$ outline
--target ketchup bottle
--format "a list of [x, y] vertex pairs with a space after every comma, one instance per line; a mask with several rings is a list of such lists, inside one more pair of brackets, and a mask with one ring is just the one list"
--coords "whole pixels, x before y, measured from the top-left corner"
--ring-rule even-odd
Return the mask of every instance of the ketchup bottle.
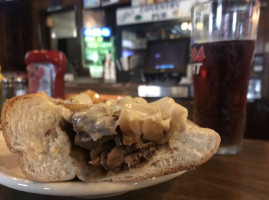
[[29, 93], [35, 93], [40, 91], [44, 91], [50, 96], [57, 98], [64, 98], [64, 75], [66, 68], [67, 61], [66, 57], [64, 53], [60, 51], [39, 50], [29, 51], [25, 57], [25, 62], [27, 66], [28, 76], [28, 87]]

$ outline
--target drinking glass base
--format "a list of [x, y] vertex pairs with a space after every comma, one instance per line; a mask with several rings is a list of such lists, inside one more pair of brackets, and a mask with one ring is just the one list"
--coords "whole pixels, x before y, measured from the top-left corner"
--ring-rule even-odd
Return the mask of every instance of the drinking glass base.
[[242, 146], [243, 145], [233, 145], [231, 146], [220, 146], [217, 152], [217, 154], [226, 155], [232, 155], [237, 154], [240, 150], [241, 152]]

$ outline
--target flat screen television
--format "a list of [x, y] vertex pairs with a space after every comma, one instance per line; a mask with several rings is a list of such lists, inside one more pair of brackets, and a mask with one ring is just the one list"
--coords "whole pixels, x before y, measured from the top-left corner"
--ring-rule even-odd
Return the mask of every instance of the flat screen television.
[[168, 72], [175, 73], [184, 74], [186, 73], [186, 69], [189, 61], [189, 55], [190, 42], [190, 38], [180, 38], [178, 39], [163, 40], [149, 41], [148, 44], [146, 61], [146, 65], [143, 70], [144, 73], [147, 74], [170, 73]]

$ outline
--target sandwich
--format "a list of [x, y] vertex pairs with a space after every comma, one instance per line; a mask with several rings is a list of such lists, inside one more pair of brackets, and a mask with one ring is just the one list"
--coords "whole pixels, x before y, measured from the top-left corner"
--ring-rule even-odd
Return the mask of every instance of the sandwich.
[[209, 160], [216, 152], [220, 143], [220, 137], [214, 130], [199, 127], [187, 119], [187, 110], [169, 97], [165, 97], [150, 103], [142, 98], [125, 97], [118, 100], [111, 99], [106, 102], [94, 104], [90, 96], [82, 93], [66, 101], [49, 97], [44, 92], [29, 94], [15, 97], [7, 101], [2, 110], [1, 119], [2, 132], [7, 145], [11, 152], [19, 154], [19, 165], [26, 177], [37, 182], [54, 182], [71, 180], [77, 178], [83, 181], [110, 181], [119, 182], [143, 180], [172, 173], [195, 168]]

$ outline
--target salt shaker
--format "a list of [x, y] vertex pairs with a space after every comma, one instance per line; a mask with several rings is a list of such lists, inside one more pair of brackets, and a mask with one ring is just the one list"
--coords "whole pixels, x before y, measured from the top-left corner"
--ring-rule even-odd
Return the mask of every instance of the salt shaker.
[[15, 96], [19, 96], [22, 95], [27, 94], [27, 88], [28, 90], [27, 83], [27, 78], [25, 77], [17, 77], [17, 79], [16, 79], [14, 87], [15, 87], [14, 90]]

